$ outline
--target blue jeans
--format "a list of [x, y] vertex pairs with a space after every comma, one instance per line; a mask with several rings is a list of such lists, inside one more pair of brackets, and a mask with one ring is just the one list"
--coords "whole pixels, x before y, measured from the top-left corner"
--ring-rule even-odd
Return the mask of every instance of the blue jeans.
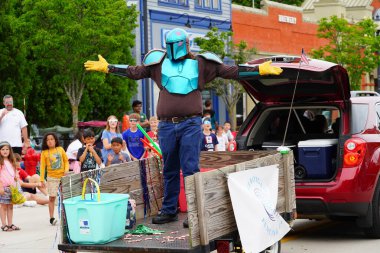
[[158, 133], [160, 147], [162, 151], [164, 163], [163, 173], [164, 179], [164, 197], [161, 212], [167, 214], [174, 214], [177, 212], [178, 200], [180, 189], [180, 170], [181, 168], [184, 177], [191, 175], [199, 171], [199, 163], [200, 149], [202, 134], [200, 117], [194, 117], [179, 123], [165, 122], [159, 122]]

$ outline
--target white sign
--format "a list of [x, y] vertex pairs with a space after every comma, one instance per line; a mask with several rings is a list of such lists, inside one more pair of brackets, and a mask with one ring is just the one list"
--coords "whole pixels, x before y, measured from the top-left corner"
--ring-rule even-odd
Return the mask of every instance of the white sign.
[[295, 17], [280, 15], [278, 16], [279, 18], [279, 22], [294, 24], [296, 24], [297, 19]]
[[[197, 33], [186, 31], [188, 33], [189, 37], [190, 47], [190, 51], [194, 52], [198, 52], [201, 51], [200, 47], [195, 43], [194, 39], [198, 37], [205, 37], [205, 34], [201, 33]], [[167, 33], [173, 29], [161, 29], [161, 44], [162, 48], [166, 48], [165, 38]]]
[[278, 165], [272, 165], [229, 174], [228, 179], [228, 186], [238, 230], [244, 251], [248, 253], [257, 253], [262, 251], [279, 241], [290, 229], [289, 224], [277, 213], [276, 209], [278, 190]]

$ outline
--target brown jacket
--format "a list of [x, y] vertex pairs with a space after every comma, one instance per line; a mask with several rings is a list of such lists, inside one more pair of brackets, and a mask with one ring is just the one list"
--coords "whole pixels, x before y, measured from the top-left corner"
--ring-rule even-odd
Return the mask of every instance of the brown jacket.
[[[199, 75], [198, 78], [198, 89], [193, 91], [186, 95], [169, 93], [162, 85], [161, 80], [161, 68], [163, 60], [160, 64], [145, 66], [128, 66], [128, 68], [122, 70], [126, 73], [119, 73], [135, 80], [146, 78], [150, 78], [155, 81], [160, 90], [157, 107], [157, 116], [162, 119], [163, 118], [182, 117], [196, 115], [202, 115], [203, 110], [202, 105], [202, 97], [201, 92], [204, 88], [205, 84], [215, 79], [217, 76], [226, 79], [238, 79], [238, 65], [231, 66], [214, 62], [206, 59], [200, 56], [196, 56], [195, 58], [198, 62]], [[115, 73], [122, 69], [110, 70], [110, 71]]]

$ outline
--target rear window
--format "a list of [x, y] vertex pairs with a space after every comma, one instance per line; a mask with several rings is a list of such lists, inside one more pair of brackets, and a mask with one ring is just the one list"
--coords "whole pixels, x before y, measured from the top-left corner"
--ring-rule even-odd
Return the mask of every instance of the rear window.
[[352, 104], [352, 109], [351, 128], [351, 133], [353, 134], [362, 132], [364, 130], [368, 115], [368, 104]]

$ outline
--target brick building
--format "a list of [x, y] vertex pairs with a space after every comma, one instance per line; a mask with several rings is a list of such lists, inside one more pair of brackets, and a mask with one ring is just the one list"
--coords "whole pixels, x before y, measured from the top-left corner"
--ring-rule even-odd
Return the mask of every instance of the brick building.
[[[246, 41], [249, 46], [257, 49], [257, 58], [274, 55], [300, 55], [303, 47], [307, 54], [314, 48], [317, 48], [324, 43], [323, 40], [317, 38], [318, 20], [324, 17], [328, 17], [334, 15], [344, 17], [351, 22], [355, 22], [366, 17], [374, 17], [378, 14], [379, 30], [380, 32], [380, 1], [364, 0], [352, 0], [348, 1], [340, 0], [306, 0], [301, 7], [292, 6], [266, 0], [263, 0], [261, 9], [247, 7], [236, 5], [232, 5], [232, 25], [234, 33], [234, 42], [237, 43], [241, 40]], [[362, 89], [369, 90], [377, 90], [380, 85], [377, 85], [378, 79], [378, 70], [364, 76]], [[242, 102], [238, 104], [237, 113], [243, 115], [243, 119], [250, 112], [254, 105], [250, 98], [244, 95]]]
[[234, 40], [237, 44], [240, 40], [245, 40], [249, 46], [257, 49], [259, 57], [264, 56], [280, 54], [295, 55], [299, 55], [303, 47], [307, 52], [321, 44], [321, 40], [316, 37], [316, 34], [318, 25], [314, 22], [307, 22], [303, 20], [302, 8], [269, 1], [263, 1], [264, 5], [262, 9], [250, 8], [237, 5], [233, 5], [232, 12], [232, 16], [234, 36]]

